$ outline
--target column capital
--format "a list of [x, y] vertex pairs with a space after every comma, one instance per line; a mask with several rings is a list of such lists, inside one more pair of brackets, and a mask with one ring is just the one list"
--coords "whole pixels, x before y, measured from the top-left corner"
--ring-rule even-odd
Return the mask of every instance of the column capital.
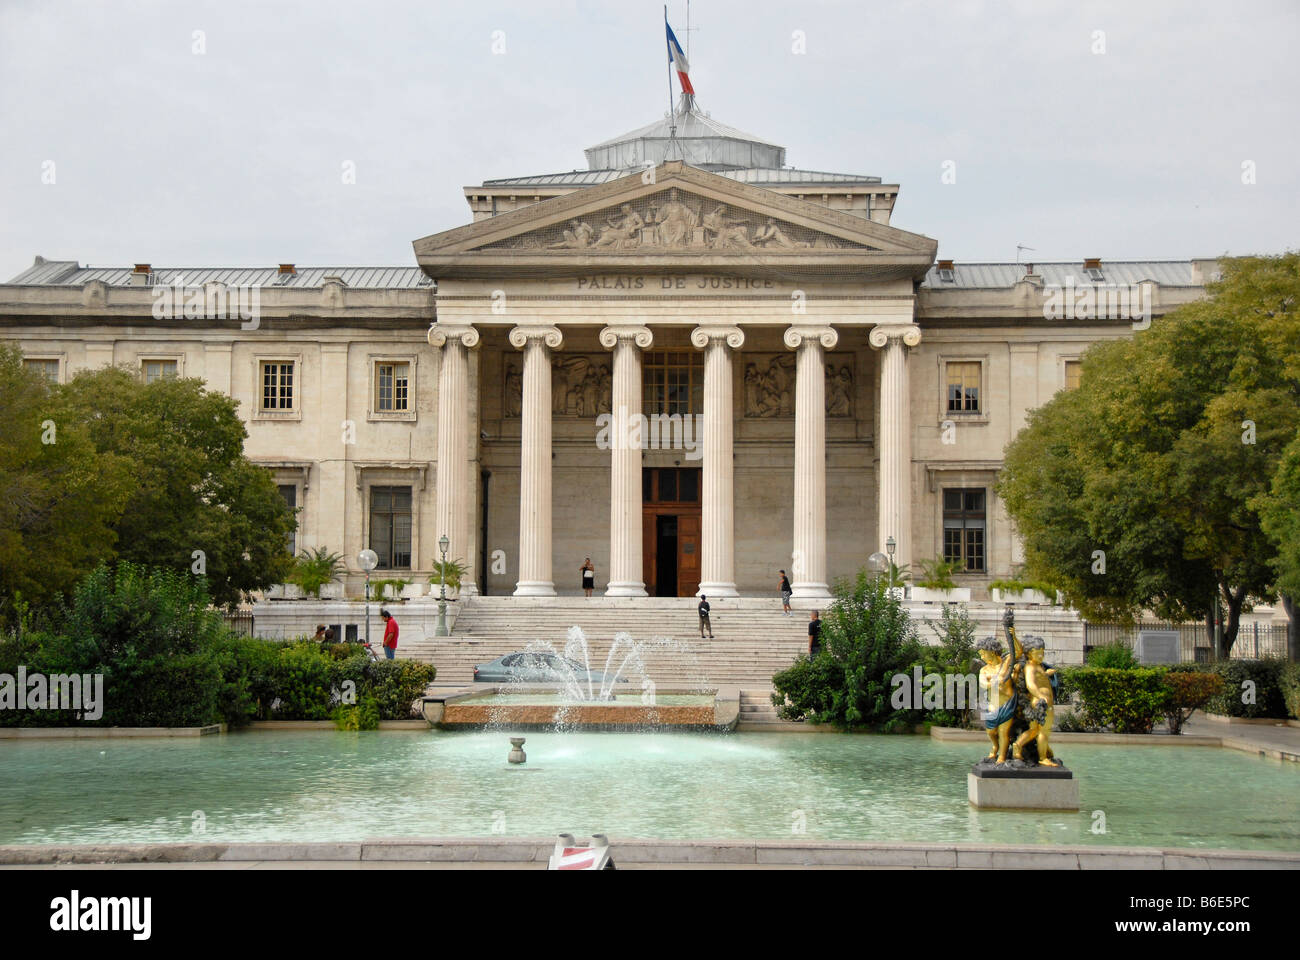
[[884, 349], [891, 341], [901, 340], [902, 344], [908, 347], [918, 346], [921, 341], [922, 336], [920, 328], [913, 324], [901, 324], [897, 325], [878, 325], [873, 327], [869, 335], [869, 344], [876, 349]]
[[508, 335], [509, 342], [517, 349], [524, 349], [530, 340], [542, 340], [545, 346], [554, 349], [558, 349], [562, 343], [563, 335], [560, 329], [556, 326], [544, 324], [523, 324], [513, 328]]
[[430, 345], [441, 348], [449, 341], [457, 341], [467, 348], [473, 348], [478, 345], [480, 338], [479, 332], [472, 325], [436, 323], [430, 326], [428, 334], [428, 341]]
[[743, 345], [745, 337], [743, 332], [738, 326], [723, 324], [703, 324], [693, 329], [690, 336], [691, 342], [696, 349], [704, 349], [714, 340], [725, 340], [727, 346], [733, 349], [738, 349]]
[[831, 350], [835, 348], [838, 342], [838, 333], [831, 327], [827, 325], [793, 325], [786, 329], [783, 335], [784, 342], [789, 349], [797, 349], [806, 341], [820, 341], [822, 347], [827, 350]]
[[605, 349], [614, 349], [621, 340], [632, 340], [639, 349], [648, 349], [653, 342], [653, 335], [648, 327], [641, 325], [615, 325], [603, 328], [599, 334], [599, 341]]

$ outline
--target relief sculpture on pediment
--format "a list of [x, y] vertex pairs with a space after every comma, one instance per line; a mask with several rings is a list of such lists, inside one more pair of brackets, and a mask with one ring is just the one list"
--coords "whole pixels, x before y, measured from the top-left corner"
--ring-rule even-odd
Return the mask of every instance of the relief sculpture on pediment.
[[771, 252], [804, 249], [839, 249], [858, 245], [760, 213], [743, 210], [707, 198], [687, 196], [675, 188], [540, 230], [493, 243], [486, 249], [541, 250], [598, 250], [602, 252], [671, 252], [697, 250], [762, 250]]

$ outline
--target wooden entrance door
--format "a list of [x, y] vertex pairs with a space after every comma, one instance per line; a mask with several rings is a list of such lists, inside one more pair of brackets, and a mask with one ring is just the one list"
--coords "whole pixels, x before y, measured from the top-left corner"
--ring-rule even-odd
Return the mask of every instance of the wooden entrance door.
[[[700, 472], [699, 468], [645, 468], [643, 475], [643, 574], [649, 596], [693, 596], [699, 587], [701, 538]], [[661, 556], [661, 550], [672, 551], [668, 556]]]

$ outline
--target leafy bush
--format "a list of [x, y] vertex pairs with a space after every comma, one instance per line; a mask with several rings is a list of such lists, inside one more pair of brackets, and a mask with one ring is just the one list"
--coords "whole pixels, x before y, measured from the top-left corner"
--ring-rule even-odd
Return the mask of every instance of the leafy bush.
[[[923, 675], [934, 673], [942, 675], [954, 674], [962, 676], [976, 672], [976, 624], [962, 604], [944, 604], [936, 621], [927, 623], [938, 643], [922, 647], [922, 657], [914, 664], [921, 666]], [[974, 728], [977, 703], [968, 703], [967, 707], [926, 711], [925, 721], [938, 725], [965, 728]]]
[[372, 697], [363, 697], [357, 704], [349, 706], [340, 706], [333, 711], [332, 718], [337, 728], [344, 731], [378, 730], [380, 722], [380, 711], [376, 700]]
[[462, 584], [463, 578], [468, 571], [468, 567], [462, 560], [455, 559], [444, 561], [438, 560], [433, 563], [433, 571], [429, 578], [429, 584], [439, 588], [445, 580], [445, 584], [448, 589], [458, 589]]
[[891, 706], [892, 676], [905, 672], [924, 655], [902, 603], [889, 595], [886, 581], [861, 570], [853, 583], [843, 580], [835, 584], [835, 599], [824, 616], [821, 637], [824, 650], [814, 660], [802, 659], [772, 678], [776, 690], [773, 699], [783, 718], [831, 723], [846, 729], [866, 727], [886, 731], [909, 729], [921, 720], [921, 710], [896, 710]]
[[1010, 580], [993, 580], [988, 585], [989, 590], [999, 590], [1002, 594], [1011, 595], [1018, 595], [1028, 591], [1036, 591], [1045, 595], [1049, 598], [1056, 598], [1056, 588], [1049, 584], [1041, 581], [1034, 581], [1015, 579]]
[[1126, 670], [1139, 668], [1141, 664], [1129, 646], [1121, 642], [1116, 641], [1093, 648], [1088, 654], [1086, 660], [1086, 666], [1100, 668]]
[[1119, 669], [1089, 666], [1072, 672], [1072, 681], [1082, 701], [1080, 722], [1086, 726], [1112, 729], [1118, 733], [1150, 733], [1156, 720], [1164, 715], [1170, 692], [1163, 682], [1166, 671], [1160, 668]]
[[1300, 719], [1300, 663], [1287, 663], [1282, 667], [1280, 682], [1284, 703], [1292, 718]]
[[1180, 734], [1185, 721], [1194, 710], [1205, 705], [1206, 701], [1222, 692], [1224, 684], [1222, 677], [1214, 673], [1173, 668], [1166, 670], [1163, 679], [1168, 694], [1164, 714], [1171, 734]]
[[436, 677], [436, 668], [432, 665], [408, 660], [386, 660], [366, 661], [364, 671], [364, 690], [376, 700], [381, 717], [386, 720], [410, 719], [412, 703]]
[[[1282, 686], [1282, 679], [1286, 661], [1270, 659], [1266, 660], [1234, 660], [1220, 661], [1212, 665], [1211, 670], [1223, 678], [1224, 689], [1205, 704], [1207, 711], [1230, 717], [1285, 719], [1289, 714]], [[1249, 691], [1248, 683], [1253, 684], [1253, 696]], [[1245, 702], [1248, 697], [1254, 702]]]

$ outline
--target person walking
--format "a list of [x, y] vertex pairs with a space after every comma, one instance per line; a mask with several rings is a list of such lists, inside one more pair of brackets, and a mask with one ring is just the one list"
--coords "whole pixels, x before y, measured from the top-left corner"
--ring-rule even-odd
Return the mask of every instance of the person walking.
[[580, 569], [582, 580], [582, 588], [587, 598], [591, 598], [594, 587], [594, 566], [591, 561], [591, 557], [587, 557], [584, 563]]
[[790, 601], [792, 594], [792, 588], [784, 570], [779, 571], [781, 577], [780, 586], [783, 608], [783, 612], [786, 617], [791, 615]]
[[394, 659], [397, 646], [399, 629], [396, 621], [386, 609], [381, 611], [381, 616], [386, 623], [383, 640], [383, 645], [385, 652], [385, 657], [390, 660]]
[[324, 643], [326, 631], [326, 626], [322, 625], [317, 625], [314, 636], [312, 637], [312, 641]]
[[822, 624], [820, 619], [818, 610], [813, 610], [810, 615], [810, 619], [808, 627], [809, 645], [809, 658], [813, 660], [821, 651], [821, 643], [820, 636]]
[[699, 615], [699, 620], [701, 639], [705, 639], [705, 630], [708, 629], [708, 639], [714, 638], [710, 620], [710, 606], [705, 595], [701, 595], [697, 608]]

